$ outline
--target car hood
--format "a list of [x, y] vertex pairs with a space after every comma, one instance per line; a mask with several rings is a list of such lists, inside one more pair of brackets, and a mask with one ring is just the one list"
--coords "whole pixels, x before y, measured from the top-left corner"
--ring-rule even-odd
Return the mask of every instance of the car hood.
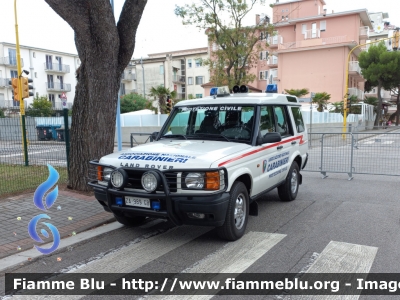
[[110, 165], [118, 167], [152, 168], [161, 170], [174, 169], [190, 169], [209, 168], [213, 162], [250, 148], [251, 146], [247, 144], [221, 141], [203, 140], [176, 140], [166, 139], [159, 141], [140, 145], [136, 147], [124, 150], [105, 156], [100, 159], [101, 164]]

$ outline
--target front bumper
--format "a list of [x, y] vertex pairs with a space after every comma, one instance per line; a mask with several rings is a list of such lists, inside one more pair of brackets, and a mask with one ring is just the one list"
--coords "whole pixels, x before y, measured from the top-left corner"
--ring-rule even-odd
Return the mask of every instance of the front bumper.
[[[229, 192], [226, 192], [227, 182], [227, 171], [224, 172], [224, 184], [225, 188], [218, 191], [209, 191], [202, 193], [195, 193], [188, 190], [184, 193], [180, 193], [180, 186], [177, 177], [171, 177], [171, 172], [166, 173], [156, 170], [152, 171], [159, 173], [161, 180], [160, 189], [153, 193], [148, 193], [137, 188], [117, 189], [110, 185], [106, 186], [98, 183], [98, 180], [92, 180], [87, 184], [93, 187], [94, 193], [96, 198], [106, 211], [111, 212], [117, 215], [136, 216], [146, 216], [156, 218], [167, 218], [177, 225], [181, 225], [185, 224], [192, 225], [215, 226], [223, 226], [230, 198]], [[148, 199], [152, 202], [157, 201], [160, 207], [158, 209], [130, 206], [125, 204], [125, 196], [137, 197]], [[146, 172], [150, 170], [137, 168], [134, 169], [122, 167], [128, 172], [132, 171], [129, 176], [129, 180], [133, 182], [138, 180], [136, 172]], [[186, 172], [189, 170], [174, 170], [177, 173]], [[91, 164], [99, 166], [98, 161], [92, 161]], [[204, 214], [203, 218], [195, 217], [199, 214]], [[120, 198], [119, 205], [116, 200], [117, 197]], [[202, 171], [215, 171], [207, 169]]]

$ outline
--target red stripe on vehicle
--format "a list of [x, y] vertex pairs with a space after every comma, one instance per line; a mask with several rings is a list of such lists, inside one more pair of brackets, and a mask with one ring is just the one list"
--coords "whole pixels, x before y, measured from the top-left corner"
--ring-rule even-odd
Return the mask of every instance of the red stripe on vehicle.
[[232, 162], [243, 158], [251, 155], [268, 149], [274, 147], [281, 145], [300, 139], [301, 142], [303, 137], [302, 135], [296, 137], [290, 138], [286, 140], [263, 147], [259, 149], [248, 152], [241, 155], [228, 160], [220, 163], [218, 166], [220, 167], [227, 164]]

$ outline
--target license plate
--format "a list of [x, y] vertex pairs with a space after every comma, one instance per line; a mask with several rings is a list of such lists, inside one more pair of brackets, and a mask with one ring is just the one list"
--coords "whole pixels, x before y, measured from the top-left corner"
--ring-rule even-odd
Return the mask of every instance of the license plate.
[[126, 196], [125, 199], [125, 204], [129, 206], [141, 207], [150, 208], [150, 200], [145, 198], [134, 197], [130, 197]]

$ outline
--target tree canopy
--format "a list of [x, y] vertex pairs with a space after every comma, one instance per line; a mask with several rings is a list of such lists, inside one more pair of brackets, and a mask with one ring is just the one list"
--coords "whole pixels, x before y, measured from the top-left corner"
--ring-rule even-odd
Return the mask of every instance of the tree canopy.
[[[267, 42], [263, 39], [268, 35], [272, 35], [273, 31], [273, 27], [265, 18], [257, 24], [253, 26], [245, 26], [242, 21], [248, 14], [256, 3], [265, 4], [264, 0], [197, 0], [197, 2], [192, 4], [187, 4], [183, 6], [176, 6], [175, 13], [177, 16], [181, 17], [185, 25], [194, 25], [201, 29], [205, 29], [212, 51], [210, 59], [203, 60], [203, 64], [209, 67], [210, 73], [210, 80], [215, 86], [227, 85], [231, 88], [235, 85], [247, 84], [255, 80], [256, 76], [248, 72], [250, 68], [256, 65], [259, 59], [259, 53], [267, 48]], [[262, 33], [263, 38], [260, 37]]]
[[25, 116], [38, 117], [49, 117], [53, 115], [54, 113], [52, 106], [52, 104], [45, 95], [40, 97], [37, 94], [36, 96], [33, 100], [33, 101], [29, 106], [25, 113], [27, 115]]
[[166, 100], [168, 95], [173, 99], [175, 98], [177, 94], [174, 90], [172, 91], [162, 85], [160, 85], [156, 87], [151, 87], [150, 92], [150, 96], [152, 96], [158, 98], [158, 106], [162, 114], [166, 114], [167, 113], [166, 106]]
[[121, 97], [120, 105], [121, 113], [125, 113], [135, 111], [146, 109], [151, 109], [152, 107], [152, 103], [148, 100], [143, 97], [143, 96], [136, 93], [130, 93], [132, 94], [128, 94]]
[[323, 112], [325, 107], [326, 108], [327, 108], [328, 100], [330, 100], [331, 96], [331, 95], [325, 92], [320, 92], [322, 93], [315, 93], [315, 95], [313, 99], [312, 98], [312, 103], [314, 103], [318, 104], [317, 112]]
[[303, 89], [285, 89], [285, 92], [291, 95], [298, 97], [304, 96], [308, 94], [309, 92], [310, 91], [306, 88], [301, 88]]
[[398, 71], [396, 70], [398, 63], [395, 61], [399, 59], [396, 57], [396, 53], [392, 52], [388, 52], [385, 44], [382, 42], [377, 45], [371, 45], [367, 51], [361, 53], [359, 57], [359, 65], [363, 76], [367, 81], [370, 86], [377, 86], [378, 102], [377, 116], [375, 121], [375, 125], [378, 125], [378, 123], [382, 118], [382, 104], [381, 89], [386, 87], [392, 86], [393, 81], [395, 78]]
[[71, 26], [75, 34], [75, 43], [81, 64], [76, 72], [77, 84], [75, 91], [74, 106], [72, 117], [69, 173], [69, 185], [72, 189], [88, 191], [87, 178], [89, 174], [89, 161], [98, 159], [114, 151], [115, 128], [118, 97], [118, 92], [123, 71], [131, 60], [135, 46], [136, 32], [147, 0], [125, 0], [117, 23], [109, 0], [45, 0], [53, 10]]

